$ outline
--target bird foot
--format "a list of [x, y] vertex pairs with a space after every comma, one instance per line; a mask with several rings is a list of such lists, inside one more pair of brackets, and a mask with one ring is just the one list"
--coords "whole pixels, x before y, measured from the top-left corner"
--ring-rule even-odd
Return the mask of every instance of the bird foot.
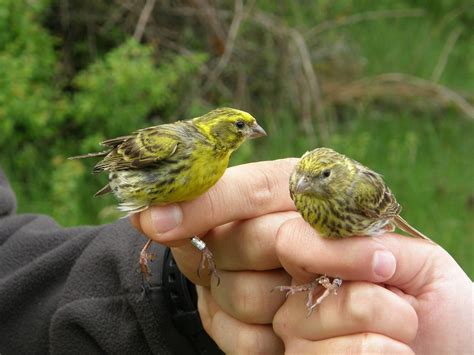
[[156, 255], [148, 253], [148, 250], [153, 240], [149, 239], [143, 248], [140, 253], [139, 262], [141, 273], [142, 273], [145, 280], [148, 281], [151, 275], [151, 273], [149, 265], [149, 261], [154, 261], [152, 260], [156, 259]]
[[286, 297], [287, 297], [296, 293], [310, 290], [313, 286], [311, 285], [314, 283], [309, 283], [300, 285], [292, 286], [278, 286], [272, 289], [272, 292], [276, 290], [279, 291], [286, 291]]
[[202, 270], [207, 269], [209, 270], [208, 274], [214, 276], [217, 281], [217, 286], [221, 285], [220, 284], [220, 278], [216, 266], [214, 259], [213, 254], [202, 240], [196, 236], [191, 238], [191, 242], [201, 253], [201, 259], [199, 265], [197, 269], [197, 274], [199, 278]]
[[313, 287], [321, 286], [325, 289], [322, 295], [317, 298], [315, 302], [313, 301], [315, 294], [314, 289], [309, 291], [306, 305], [308, 310], [307, 317], [311, 315], [314, 309], [323, 302], [323, 300], [331, 294], [337, 295], [337, 291], [342, 284], [342, 279], [338, 278], [334, 278], [332, 282], [330, 280], [327, 276], [323, 275], [312, 282], [313, 284], [317, 284]]
[[[308, 311], [307, 318], [311, 315], [314, 309], [323, 302], [323, 300], [327, 297], [332, 293], [337, 295], [337, 291], [342, 284], [342, 280], [339, 278], [334, 278], [332, 282], [330, 280], [326, 275], [322, 275], [314, 280], [310, 283], [300, 285], [292, 286], [278, 286], [274, 288], [274, 290], [285, 291], [287, 297], [298, 292], [308, 291], [306, 306]], [[322, 295], [320, 296], [314, 301], [314, 299], [320, 290], [319, 287], [321, 286], [325, 289]]]

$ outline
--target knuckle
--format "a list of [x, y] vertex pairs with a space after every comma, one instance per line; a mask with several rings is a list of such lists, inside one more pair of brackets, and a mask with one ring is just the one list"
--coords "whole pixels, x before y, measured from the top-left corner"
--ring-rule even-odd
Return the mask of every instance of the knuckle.
[[249, 320], [256, 321], [259, 319], [256, 319], [261, 312], [263, 306], [261, 297], [256, 297], [257, 293], [255, 289], [255, 285], [247, 282], [247, 277], [246, 273], [241, 273], [236, 277], [235, 284], [233, 285], [234, 291], [230, 294], [232, 294], [231, 300], [233, 309], [237, 318], [243, 320]]
[[384, 341], [380, 336], [373, 333], [366, 332], [359, 335], [356, 341], [352, 343], [351, 353], [364, 354], [372, 353], [381, 351], [384, 347]]
[[259, 338], [259, 333], [250, 329], [244, 328], [238, 332], [236, 344], [237, 349], [235, 349], [237, 353], [256, 353], [260, 347], [261, 342]]
[[382, 335], [373, 333], [366, 332], [358, 335], [350, 344], [350, 349], [348, 349], [349, 353], [365, 354], [382, 353], [393, 353], [414, 354], [410, 348], [404, 344], [394, 342], [393, 340]]
[[252, 193], [248, 194], [250, 200], [249, 202], [254, 208], [264, 210], [270, 205], [273, 198], [274, 198], [274, 194], [275, 178], [269, 175], [268, 171], [261, 169], [263, 170], [259, 170], [258, 176], [254, 179], [254, 184], [251, 188], [253, 189]]
[[289, 330], [288, 319], [290, 319], [289, 308], [284, 304], [277, 312], [274, 317], [273, 320], [273, 329], [276, 335], [277, 334], [280, 338], [284, 339], [286, 335], [290, 334], [289, 333]]
[[353, 342], [352, 345], [353, 349], [350, 350], [354, 352], [355, 353], [361, 354], [365, 354], [370, 351], [374, 351], [377, 346], [378, 341], [377, 340], [375, 336], [371, 333], [366, 332], [361, 334], [357, 337], [357, 341]]
[[288, 253], [291, 253], [292, 248], [291, 247], [294, 242], [293, 237], [297, 228], [298, 221], [295, 217], [295, 219], [291, 219], [286, 221], [282, 223], [277, 232], [275, 245], [277, 256], [284, 256]]
[[212, 320], [208, 312], [204, 310], [202, 305], [200, 305], [201, 302], [198, 301], [198, 310], [199, 312], [202, 325], [207, 334], [212, 335]]
[[205, 212], [205, 216], [209, 216], [211, 217], [215, 216], [218, 211], [221, 204], [223, 191], [220, 187], [221, 186], [216, 186], [203, 195], [205, 198], [205, 208], [201, 211]]
[[368, 329], [374, 321], [376, 316], [372, 302], [377, 296], [375, 288], [370, 286], [367, 284], [362, 285], [357, 283], [352, 283], [350, 287], [346, 287], [346, 297], [344, 297], [344, 305], [343, 307], [346, 313], [350, 318], [353, 324], [356, 324], [364, 329]]

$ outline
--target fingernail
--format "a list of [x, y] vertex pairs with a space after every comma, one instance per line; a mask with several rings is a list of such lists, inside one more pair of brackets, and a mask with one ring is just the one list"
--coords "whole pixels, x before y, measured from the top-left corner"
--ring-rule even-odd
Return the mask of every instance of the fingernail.
[[151, 217], [154, 228], [157, 234], [162, 234], [166, 232], [170, 231], [180, 225], [182, 221], [183, 217], [181, 208], [175, 204], [163, 206], [156, 206], [151, 208]]
[[378, 277], [382, 279], [381, 281], [389, 279], [395, 273], [396, 267], [396, 260], [394, 256], [390, 251], [384, 250], [379, 250], [374, 252], [372, 263], [373, 271]]

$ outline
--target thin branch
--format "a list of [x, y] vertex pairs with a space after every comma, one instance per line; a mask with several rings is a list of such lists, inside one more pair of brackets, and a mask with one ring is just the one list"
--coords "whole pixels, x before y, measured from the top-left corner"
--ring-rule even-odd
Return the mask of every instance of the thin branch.
[[215, 83], [224, 70], [228, 63], [231, 57], [239, 29], [244, 16], [243, 4], [242, 0], [235, 0], [235, 10], [233, 19], [229, 29], [225, 45], [224, 53], [215, 67], [211, 72], [206, 82], [203, 86], [203, 92], [207, 92]]
[[307, 107], [307, 96], [309, 95], [316, 116], [316, 120], [318, 124], [319, 136], [324, 144], [329, 140], [329, 130], [328, 121], [325, 113], [323, 100], [319, 80], [312, 63], [310, 52], [302, 34], [296, 29], [288, 27], [280, 21], [260, 11], [254, 14], [253, 20], [257, 23], [272, 31], [277, 35], [290, 38], [296, 47], [300, 58], [301, 67], [305, 77], [306, 87], [306, 91], [302, 88], [299, 95], [302, 102], [302, 115], [304, 128], [309, 135], [314, 133], [310, 112]]
[[465, 3], [445, 14], [441, 19], [435, 28], [433, 32], [433, 34], [437, 34], [443, 31], [445, 27], [453, 21], [457, 19], [457, 18], [465, 13], [467, 9], [474, 6], [473, 4], [466, 1]]
[[[303, 37], [300, 32], [293, 28], [288, 31], [290, 35], [297, 47], [302, 63], [303, 68], [309, 87], [311, 96], [314, 101], [314, 106], [318, 120], [319, 126], [319, 133], [323, 142], [327, 142], [329, 138], [329, 135], [326, 117], [324, 112], [323, 101], [318, 78], [314, 70], [309, 51]], [[312, 128], [311, 122], [310, 120], [308, 127]]]
[[287, 35], [288, 30], [286, 25], [281, 21], [277, 18], [273, 17], [272, 16], [261, 11], [256, 11], [251, 19], [258, 24], [266, 28], [279, 35]]
[[356, 14], [339, 19], [334, 20], [330, 20], [324, 21], [312, 28], [307, 31], [304, 35], [305, 38], [316, 36], [323, 32], [346, 26], [352, 25], [360, 22], [372, 20], [377, 20], [389, 18], [418, 17], [423, 16], [426, 12], [422, 9], [404, 9], [402, 10], [388, 10], [372, 11], [361, 13]]
[[441, 104], [452, 104], [465, 114], [467, 118], [474, 120], [474, 107], [460, 94], [447, 87], [428, 80], [402, 73], [388, 73], [378, 75], [373, 77], [365, 78], [348, 83], [336, 85], [331, 88], [326, 88], [326, 98], [333, 103], [338, 102], [346, 102], [368, 96], [379, 97], [385, 96], [397, 98], [403, 97], [408, 98], [427, 97], [437, 101]]
[[463, 27], [457, 27], [451, 32], [441, 53], [438, 59], [438, 61], [431, 78], [433, 82], [438, 82], [440, 79], [447, 63], [449, 56], [453, 49], [459, 37], [463, 31]]
[[142, 38], [147, 24], [154, 7], [156, 2], [156, 0], [147, 0], [142, 10], [134, 32], [133, 36], [137, 41], [141, 41]]
[[[202, 8], [198, 3], [196, 7], [184, 6], [179, 6], [167, 8], [166, 7], [165, 12], [170, 14], [188, 17], [204, 16], [205, 17], [210, 15], [211, 9], [207, 8]], [[218, 18], [222, 19], [226, 19], [231, 18], [233, 14], [231, 10], [216, 9], [212, 9], [212, 13], [214, 15]], [[221, 34], [224, 35], [224, 33]]]
[[210, 29], [213, 35], [219, 40], [223, 42], [225, 37], [225, 32], [223, 28], [222, 24], [220, 20], [220, 16], [217, 9], [210, 5], [207, 0], [192, 0], [191, 3], [193, 3], [196, 10], [196, 13], [202, 24]]

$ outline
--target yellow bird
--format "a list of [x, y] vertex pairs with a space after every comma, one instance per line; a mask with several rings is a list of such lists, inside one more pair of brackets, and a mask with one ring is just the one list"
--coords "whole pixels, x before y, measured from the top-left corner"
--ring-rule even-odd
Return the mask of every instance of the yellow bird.
[[[108, 150], [72, 157], [70, 159], [94, 157], [105, 157], [95, 165], [93, 173], [105, 172], [109, 173], [109, 182], [94, 195], [98, 196], [111, 192], [120, 200], [119, 210], [131, 214], [142, 211], [152, 205], [162, 205], [194, 199], [205, 192], [215, 184], [226, 170], [231, 154], [247, 139], [266, 135], [265, 131], [249, 113], [231, 108], [219, 108], [197, 118], [141, 129], [129, 135], [107, 140], [101, 143]], [[199, 238], [193, 237], [193, 244], [204, 253], [201, 266], [207, 261], [212, 272], [217, 276], [211, 253]], [[148, 276], [149, 272], [147, 251], [152, 241], [148, 240], [140, 255], [140, 264], [143, 273]]]

